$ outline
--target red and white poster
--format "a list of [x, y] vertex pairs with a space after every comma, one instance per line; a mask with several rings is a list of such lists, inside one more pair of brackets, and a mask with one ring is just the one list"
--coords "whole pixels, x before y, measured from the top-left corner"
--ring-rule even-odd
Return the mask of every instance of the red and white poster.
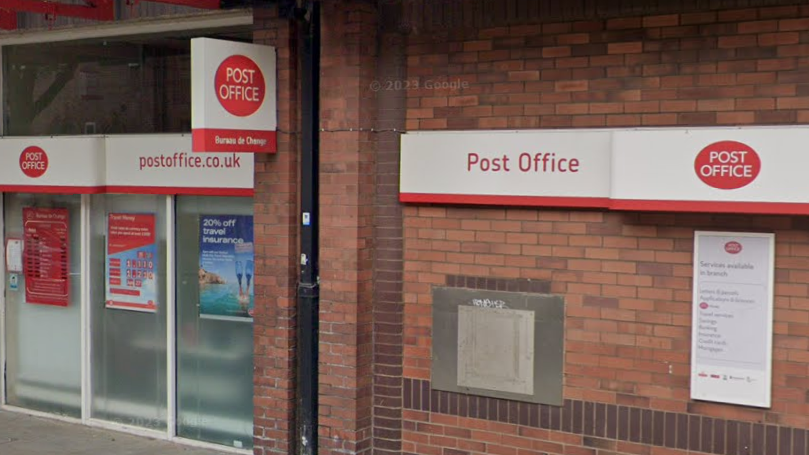
[[191, 39], [192, 81], [192, 126], [193, 140], [192, 151], [197, 152], [238, 152], [271, 153], [276, 151], [276, 63], [274, 47], [223, 40], [204, 38]]
[[156, 283], [158, 258], [157, 254], [155, 220], [155, 214], [134, 214], [110, 213], [108, 217], [106, 268], [106, 307], [147, 312], [155, 312], [157, 308], [157, 288]]
[[35, 208], [29, 207], [23, 209], [24, 230], [23, 255], [23, 265], [25, 281], [26, 303], [60, 306], [67, 306], [69, 301], [69, 233], [68, 210], [60, 208]]

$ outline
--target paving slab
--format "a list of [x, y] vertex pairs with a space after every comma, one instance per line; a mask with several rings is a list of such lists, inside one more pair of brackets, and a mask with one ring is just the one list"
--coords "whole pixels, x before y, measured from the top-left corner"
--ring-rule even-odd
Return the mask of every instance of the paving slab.
[[203, 449], [109, 430], [101, 429], [8, 411], [0, 411], [0, 454], [5, 455], [161, 455], [225, 455], [229, 452]]

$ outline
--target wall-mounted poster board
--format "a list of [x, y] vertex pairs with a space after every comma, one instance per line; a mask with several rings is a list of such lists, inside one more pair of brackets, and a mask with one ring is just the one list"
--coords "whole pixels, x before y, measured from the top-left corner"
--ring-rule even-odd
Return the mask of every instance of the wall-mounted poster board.
[[146, 312], [155, 312], [157, 308], [157, 293], [156, 280], [158, 259], [157, 254], [155, 214], [133, 214], [109, 213], [107, 227], [106, 286], [106, 307]]
[[61, 306], [67, 306], [69, 299], [69, 233], [68, 210], [61, 208], [40, 208], [28, 207], [23, 209], [24, 230], [23, 251], [23, 272], [25, 279], [25, 295], [27, 303]]
[[771, 403], [771, 379], [773, 314], [774, 234], [718, 232], [696, 232], [695, 241], [692, 328], [691, 397], [694, 399], [769, 408]]

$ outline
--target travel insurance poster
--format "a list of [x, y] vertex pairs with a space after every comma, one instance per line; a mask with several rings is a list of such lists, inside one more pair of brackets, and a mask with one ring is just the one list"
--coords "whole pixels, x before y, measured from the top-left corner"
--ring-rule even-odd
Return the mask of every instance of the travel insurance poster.
[[200, 246], [199, 267], [200, 317], [228, 319], [234, 318], [239, 319], [252, 318], [254, 305], [254, 274], [253, 217], [242, 215], [201, 215], [199, 231]]
[[157, 308], [157, 289], [156, 278], [158, 258], [157, 253], [155, 219], [155, 214], [133, 214], [112, 213], [108, 214], [107, 236], [106, 275], [106, 307], [145, 312], [155, 312]]

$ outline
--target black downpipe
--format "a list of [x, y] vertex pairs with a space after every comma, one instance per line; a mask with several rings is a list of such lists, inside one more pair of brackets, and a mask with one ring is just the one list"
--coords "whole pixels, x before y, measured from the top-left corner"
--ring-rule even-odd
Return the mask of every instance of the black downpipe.
[[319, 130], [320, 44], [320, 3], [316, 0], [309, 2], [308, 21], [304, 21], [302, 26], [301, 81], [302, 121], [300, 197], [301, 210], [300, 259], [300, 277], [297, 292], [298, 335], [298, 367], [297, 371], [298, 387], [298, 454], [303, 455], [316, 455], [318, 451], [318, 357], [319, 335], [319, 274], [318, 270], [319, 252]]

